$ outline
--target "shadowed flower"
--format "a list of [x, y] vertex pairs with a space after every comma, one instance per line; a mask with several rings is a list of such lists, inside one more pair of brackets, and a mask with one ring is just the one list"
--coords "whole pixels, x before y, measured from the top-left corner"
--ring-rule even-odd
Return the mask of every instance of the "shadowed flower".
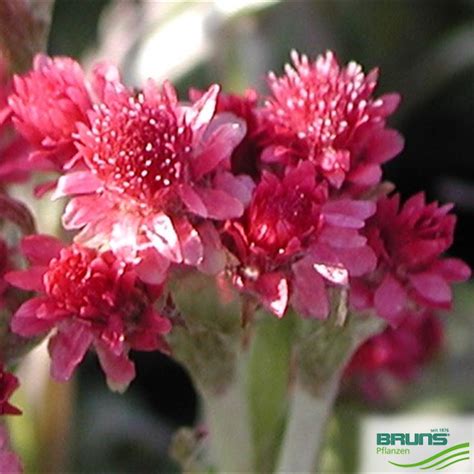
[[157, 283], [163, 280], [170, 262], [181, 264], [200, 265], [213, 245], [205, 239], [213, 232], [206, 222], [204, 230], [199, 223], [206, 219], [227, 219], [242, 215], [245, 203], [249, 200], [253, 183], [249, 177], [231, 175], [230, 170], [230, 155], [245, 133], [245, 124], [231, 115], [215, 116], [216, 99], [219, 89], [214, 85], [192, 106], [180, 104], [171, 85], [166, 82], [161, 90], [150, 80], [142, 92], [136, 93], [128, 89], [117, 79], [107, 82], [109, 74], [104, 74], [102, 103], [96, 105], [89, 115], [91, 126], [80, 124], [77, 147], [86, 167], [60, 177], [55, 196], [76, 195], [67, 206], [63, 219], [66, 229], [83, 229], [75, 240], [90, 246], [107, 245], [116, 252], [129, 259], [142, 258], [141, 276], [151, 282]]
[[292, 52], [293, 67], [287, 65], [284, 76], [278, 77], [271, 73], [268, 78], [272, 94], [265, 105], [269, 122], [273, 125], [273, 144], [264, 151], [263, 160], [268, 162], [293, 163], [303, 160], [310, 160], [333, 187], [340, 188], [344, 183], [363, 188], [377, 184], [381, 177], [380, 165], [398, 154], [403, 149], [403, 139], [397, 132], [385, 127], [386, 118], [397, 108], [400, 99], [398, 94], [388, 94], [376, 99], [372, 96], [377, 84], [378, 70], [373, 70], [366, 76], [358, 64], [351, 62], [345, 67], [341, 67], [331, 51], [310, 62], [306, 56]]
[[157, 313], [153, 307], [157, 291], [148, 287], [138, 280], [136, 273], [129, 265], [119, 260], [109, 251], [102, 253], [75, 244], [64, 248], [60, 241], [48, 236], [37, 235], [23, 238], [22, 251], [32, 265], [28, 270], [7, 273], [6, 279], [13, 285], [25, 290], [36, 291], [40, 294], [24, 303], [14, 314], [11, 325], [13, 331], [21, 336], [28, 337], [44, 334], [55, 328], [55, 333], [50, 340], [49, 349], [52, 360], [52, 376], [59, 381], [68, 380], [91, 346], [95, 348], [110, 387], [116, 390], [124, 390], [135, 376], [134, 364], [128, 358], [129, 350], [168, 350], [163, 337], [171, 328], [170, 321]]
[[469, 267], [459, 259], [439, 257], [452, 245], [456, 217], [448, 212], [453, 208], [451, 204], [439, 207], [437, 202], [426, 204], [424, 193], [419, 193], [408, 199], [401, 208], [399, 195], [381, 198], [377, 204], [377, 212], [368, 222], [364, 232], [378, 258], [377, 270], [367, 278], [354, 281], [352, 287], [352, 301], [356, 309], [374, 307], [378, 315], [396, 325], [414, 305], [429, 308], [450, 309], [452, 301], [452, 292], [449, 283], [466, 281], [471, 275]]
[[384, 387], [389, 376], [404, 382], [411, 381], [417, 377], [424, 365], [428, 363], [441, 348], [443, 340], [443, 328], [439, 319], [429, 311], [416, 314], [409, 314], [397, 328], [388, 327], [380, 334], [373, 337], [364, 343], [355, 354], [347, 367], [345, 375], [346, 380], [351, 381], [359, 386], [367, 398], [375, 401], [386, 398], [388, 394]]
[[310, 317], [319, 318], [327, 317], [329, 309], [327, 286], [347, 288], [349, 275], [359, 276], [373, 270], [375, 266], [375, 256], [366, 243], [366, 238], [358, 234], [364, 222], [374, 211], [374, 203], [345, 199], [328, 201], [327, 184], [316, 184], [314, 166], [309, 162], [302, 162], [294, 168], [287, 168], [284, 178], [280, 179], [271, 173], [264, 172], [243, 219], [227, 222], [225, 242], [239, 260], [233, 279], [237, 286], [258, 295], [264, 305], [278, 317], [283, 317], [290, 299], [297, 312]]
[[7, 372], [2, 364], [0, 364], [0, 415], [18, 415], [22, 413], [18, 408], [10, 404], [9, 400], [13, 393], [20, 385], [18, 380], [16, 376], [11, 373]]
[[13, 112], [13, 120], [17, 129], [33, 146], [36, 151], [29, 157], [37, 169], [50, 168], [61, 170], [66, 163], [75, 155], [76, 150], [73, 144], [73, 136], [77, 123], [87, 122], [87, 112], [91, 107], [91, 100], [87, 89], [83, 72], [79, 64], [70, 58], [66, 57], [50, 58], [40, 54], [34, 58], [33, 70], [22, 76], [14, 76], [14, 91], [9, 100], [9, 104]]

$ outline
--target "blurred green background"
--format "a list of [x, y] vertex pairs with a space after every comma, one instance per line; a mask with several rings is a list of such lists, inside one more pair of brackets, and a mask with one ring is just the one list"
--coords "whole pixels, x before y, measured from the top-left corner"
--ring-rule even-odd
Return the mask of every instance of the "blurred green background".
[[[169, 2], [126, 0], [56, 0], [48, 52], [78, 57], [87, 67], [99, 59], [107, 59], [120, 65], [129, 84], [140, 84], [148, 77], [173, 79], [184, 97], [189, 86], [204, 87], [213, 82], [221, 83], [226, 90], [239, 92], [249, 85], [265, 92], [265, 75], [268, 70], [281, 71], [293, 48], [313, 56], [332, 48], [343, 62], [354, 59], [368, 69], [379, 65], [381, 71], [379, 93], [397, 90], [403, 95], [403, 104], [390, 122], [406, 137], [405, 151], [385, 168], [386, 178], [396, 183], [403, 196], [425, 189], [430, 199], [456, 202], [459, 222], [453, 254], [474, 264], [474, 162], [472, 142], [474, 119], [474, 2], [470, 0], [381, 0], [277, 1], [223, 0], [212, 2]], [[39, 431], [51, 441], [50, 452], [60, 451], [50, 469], [65, 469], [69, 472], [176, 472], [177, 468], [166, 454], [173, 431], [179, 426], [199, 423], [199, 403], [185, 371], [161, 354], [135, 354], [138, 376], [124, 396], [109, 393], [95, 359], [91, 356], [82, 367], [77, 380], [66, 389], [53, 385], [46, 389], [48, 410], [42, 412], [43, 424], [70, 417], [70, 423], [59, 423], [59, 430], [71, 435], [60, 439], [43, 426]], [[374, 407], [356, 395], [340, 397], [323, 461], [325, 471], [354, 472], [357, 464], [357, 439], [353, 434], [363, 413], [421, 411], [474, 412], [473, 288], [468, 284], [458, 290], [455, 314], [446, 315], [447, 339], [443, 353], [428, 367], [417, 383], [395, 387], [393, 397]], [[14, 422], [17, 443], [32, 471], [45, 465], [32, 437], [39, 430], [25, 411], [25, 418]], [[337, 446], [345, 445], [346, 456], [337, 456]], [[347, 456], [348, 445], [355, 455]], [[280, 351], [275, 345], [268, 350]]]

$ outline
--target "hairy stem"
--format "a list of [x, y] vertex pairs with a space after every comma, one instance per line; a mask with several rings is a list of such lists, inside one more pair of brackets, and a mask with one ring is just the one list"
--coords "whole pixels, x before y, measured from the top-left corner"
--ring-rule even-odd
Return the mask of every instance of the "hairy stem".
[[247, 382], [247, 354], [243, 353], [239, 359], [232, 382], [220, 393], [204, 393], [203, 395], [208, 426], [210, 432], [211, 452], [210, 452], [212, 463], [219, 473], [232, 472], [253, 472], [253, 462], [254, 458], [248, 399]]
[[288, 425], [285, 434], [283, 447], [276, 472], [312, 472], [317, 462], [320, 447], [323, 443], [326, 425], [331, 412], [332, 406], [336, 397], [339, 383], [339, 374], [337, 374], [327, 384], [318, 397], [311, 393], [302, 384], [297, 383], [294, 389], [291, 405]]

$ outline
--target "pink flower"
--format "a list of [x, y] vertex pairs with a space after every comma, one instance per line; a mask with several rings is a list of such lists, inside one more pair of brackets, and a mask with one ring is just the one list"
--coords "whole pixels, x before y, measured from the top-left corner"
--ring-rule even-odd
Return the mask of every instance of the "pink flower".
[[333, 187], [339, 188], [344, 184], [365, 188], [377, 184], [381, 177], [381, 164], [397, 155], [403, 149], [403, 140], [397, 132], [385, 127], [386, 118], [397, 108], [400, 99], [398, 94], [388, 94], [374, 100], [373, 93], [377, 84], [378, 70], [373, 70], [366, 76], [358, 64], [351, 62], [345, 67], [341, 67], [332, 52], [328, 51], [324, 56], [320, 56], [312, 63], [307, 57], [292, 53], [293, 67], [287, 65], [284, 76], [278, 78], [272, 72], [269, 76], [269, 83], [272, 93], [266, 104], [268, 119], [273, 126], [274, 145], [266, 149], [263, 156], [264, 162], [293, 163], [303, 160], [310, 160]]
[[230, 171], [230, 155], [245, 134], [245, 123], [228, 114], [224, 116], [214, 115], [219, 87], [213, 86], [193, 105], [180, 104], [172, 86], [166, 82], [161, 90], [151, 81], [142, 92], [137, 93], [128, 89], [115, 78], [108, 83], [107, 74], [103, 76], [102, 103], [95, 105], [93, 112], [89, 113], [90, 127], [80, 123], [77, 147], [86, 165], [60, 178], [55, 196], [76, 195], [67, 206], [63, 219], [66, 229], [83, 229], [75, 241], [92, 246], [108, 244], [116, 252], [130, 259], [142, 259], [141, 276], [151, 282], [163, 281], [170, 263], [185, 264], [195, 266], [213, 258], [209, 256], [216, 238], [211, 224], [203, 219], [227, 219], [242, 215], [245, 203], [249, 201], [253, 182], [248, 176], [233, 176]]
[[439, 207], [437, 203], [426, 204], [424, 193], [419, 193], [409, 199], [401, 208], [399, 195], [381, 198], [377, 204], [377, 212], [368, 222], [365, 233], [378, 258], [377, 270], [367, 278], [354, 281], [352, 287], [352, 301], [357, 310], [373, 306], [377, 313], [391, 323], [396, 324], [414, 307], [450, 309], [452, 301], [452, 292], [449, 283], [467, 280], [471, 273], [469, 267], [459, 259], [439, 258], [452, 244], [456, 217], [448, 212], [453, 208], [451, 204]]
[[0, 52], [0, 186], [14, 182], [22, 181], [28, 178], [31, 166], [28, 160], [28, 154], [29, 150], [28, 145], [14, 130], [11, 121], [11, 111], [7, 103], [7, 98], [11, 90], [11, 81], [7, 73], [7, 65]]
[[405, 382], [411, 381], [416, 378], [425, 364], [429, 362], [440, 349], [443, 341], [443, 327], [439, 319], [429, 311], [416, 314], [409, 314], [397, 328], [388, 327], [384, 332], [371, 338], [360, 347], [351, 360], [346, 370], [345, 378], [360, 386], [367, 398], [375, 400], [386, 398], [384, 387], [384, 380], [387, 376]]
[[14, 314], [11, 325], [13, 331], [21, 336], [28, 337], [46, 334], [55, 327], [55, 333], [50, 340], [49, 349], [52, 360], [52, 376], [59, 381], [68, 380], [91, 346], [95, 348], [110, 387], [117, 390], [124, 390], [135, 376], [134, 364], [128, 358], [129, 350], [168, 350], [163, 337], [171, 328], [170, 321], [157, 313], [153, 306], [156, 296], [155, 292], [138, 280], [136, 273], [131, 266], [118, 259], [109, 251], [101, 253], [75, 244], [65, 248], [56, 238], [40, 235], [25, 237], [22, 243], [23, 252], [32, 265], [28, 270], [8, 273], [5, 277], [10, 283], [24, 290], [36, 291], [40, 294], [24, 303]]
[[329, 201], [326, 183], [316, 184], [316, 169], [309, 161], [299, 163], [295, 168], [288, 168], [282, 180], [267, 171], [263, 173], [261, 182], [257, 185], [251, 202], [243, 219], [229, 222], [226, 226], [225, 242], [230, 250], [237, 256], [239, 263], [234, 270], [234, 283], [240, 288], [256, 294], [267, 308], [279, 317], [283, 316], [290, 300], [297, 311], [304, 315], [322, 319], [328, 316], [329, 302], [326, 291], [328, 286], [347, 287], [349, 275], [362, 275], [375, 269], [375, 256], [366, 243], [366, 238], [358, 234], [364, 222], [374, 211], [374, 203], [344, 199]]
[[39, 54], [34, 59], [33, 70], [22, 76], [15, 76], [14, 81], [14, 91], [8, 100], [13, 113], [13, 120], [17, 129], [34, 147], [36, 151], [30, 158], [37, 168], [51, 168], [61, 170], [65, 164], [76, 152], [73, 142], [73, 134], [76, 130], [76, 124], [87, 122], [87, 112], [91, 107], [91, 100], [87, 89], [83, 72], [79, 64], [68, 57], [60, 57], [52, 58]]
[[6, 371], [3, 364], [0, 364], [0, 415], [18, 415], [22, 413], [18, 408], [10, 404], [9, 400], [13, 393], [20, 385], [18, 380], [16, 376]]
[[21, 462], [19, 458], [15, 453], [11, 451], [9, 437], [7, 429], [5, 426], [0, 426], [0, 472], [7, 474], [21, 474], [23, 470]]

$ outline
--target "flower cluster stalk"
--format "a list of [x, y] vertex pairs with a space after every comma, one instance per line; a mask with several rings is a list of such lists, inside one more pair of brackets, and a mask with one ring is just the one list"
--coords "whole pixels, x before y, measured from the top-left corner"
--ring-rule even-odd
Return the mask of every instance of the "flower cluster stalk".
[[206, 418], [208, 425], [211, 447], [210, 455], [212, 465], [217, 468], [219, 472], [254, 472], [254, 456], [248, 398], [247, 381], [248, 353], [242, 353], [238, 359], [236, 369], [232, 380], [221, 394], [203, 393]]
[[330, 320], [323, 324], [315, 330], [311, 329], [302, 338], [297, 348], [298, 365], [296, 377], [293, 383], [287, 426], [282, 444], [276, 472], [315, 472], [318, 465], [320, 452], [324, 441], [326, 428], [337, 396], [345, 366], [353, 354], [367, 338], [381, 331], [384, 324], [374, 317], [363, 317], [359, 315], [350, 315], [344, 327], [339, 327]]

